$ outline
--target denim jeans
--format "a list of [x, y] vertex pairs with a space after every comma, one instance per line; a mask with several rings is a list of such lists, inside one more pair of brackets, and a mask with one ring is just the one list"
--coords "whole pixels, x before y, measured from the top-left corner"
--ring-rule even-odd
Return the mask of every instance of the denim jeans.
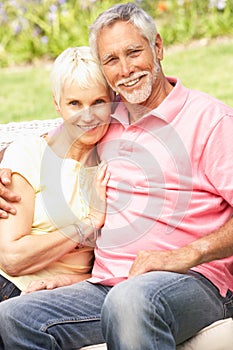
[[151, 272], [120, 283], [113, 288], [100, 285], [94, 285], [86, 281], [48, 291], [44, 290], [10, 299], [0, 304], [0, 349], [35, 350], [66, 350], [77, 349], [83, 346], [107, 341], [109, 349], [114, 350], [148, 350], [174, 350], [177, 344], [192, 336], [200, 329], [219, 319], [226, 318], [233, 314], [233, 294], [229, 292], [226, 298], [221, 297], [215, 287], [207, 280], [199, 274], [185, 275], [167, 272]]
[[0, 302], [1, 302], [10, 298], [20, 295], [21, 291], [11, 282], [2, 276], [0, 274]]
[[110, 350], [152, 350], [176, 350], [176, 345], [180, 344], [195, 334], [201, 329], [217, 320], [229, 317], [233, 315], [233, 293], [229, 292], [225, 298], [220, 296], [216, 287], [209, 281], [198, 273], [192, 272], [188, 275], [179, 274], [167, 272], [151, 272], [129, 280], [118, 285], [109, 292], [102, 309], [102, 315], [103, 333]]

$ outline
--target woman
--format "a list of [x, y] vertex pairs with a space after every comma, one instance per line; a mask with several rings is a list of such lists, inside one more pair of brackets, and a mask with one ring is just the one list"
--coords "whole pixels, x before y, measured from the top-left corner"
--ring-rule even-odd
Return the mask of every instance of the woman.
[[112, 92], [104, 78], [97, 63], [92, 56], [88, 47], [68, 48], [55, 60], [51, 74], [52, 86], [55, 108], [64, 120], [62, 126], [55, 132], [43, 137], [32, 136], [19, 138], [9, 146], [5, 153], [1, 166], [13, 169], [13, 183], [9, 188], [21, 195], [21, 200], [16, 206], [17, 214], [9, 216], [8, 220], [0, 220], [0, 281], [1, 301], [28, 291], [47, 288], [52, 288], [80, 281], [90, 276], [93, 259], [93, 248], [99, 229], [103, 226], [105, 217], [105, 207], [106, 187], [109, 177], [106, 164], [100, 164], [95, 145], [106, 133], [110, 120]]

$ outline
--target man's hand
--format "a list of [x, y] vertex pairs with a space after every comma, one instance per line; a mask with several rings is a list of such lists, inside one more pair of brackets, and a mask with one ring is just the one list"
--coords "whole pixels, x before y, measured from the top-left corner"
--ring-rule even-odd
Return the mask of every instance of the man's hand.
[[16, 215], [16, 210], [14, 206], [11, 204], [14, 202], [19, 202], [20, 200], [20, 196], [11, 191], [8, 187], [11, 183], [11, 178], [12, 174], [10, 169], [0, 169], [0, 218], [7, 218], [9, 213], [14, 215], [15, 213]]
[[129, 278], [151, 271], [167, 271], [181, 273], [186, 273], [191, 267], [196, 266], [199, 260], [199, 256], [198, 251], [187, 246], [176, 250], [164, 251], [153, 251], [143, 250], [138, 253], [134, 262], [129, 272]]
[[186, 246], [174, 250], [166, 251], [140, 251], [137, 255], [133, 264], [129, 272], [129, 278], [151, 271], [167, 271], [181, 273], [186, 273], [191, 268], [198, 265], [215, 260], [226, 258], [233, 255], [233, 216], [222, 226], [215, 231], [192, 242]]

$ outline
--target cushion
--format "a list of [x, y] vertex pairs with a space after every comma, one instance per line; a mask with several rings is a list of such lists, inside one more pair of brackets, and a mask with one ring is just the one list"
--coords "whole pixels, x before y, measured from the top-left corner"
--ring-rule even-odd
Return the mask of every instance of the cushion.
[[229, 350], [233, 349], [233, 318], [228, 318], [230, 319], [221, 320], [214, 323], [198, 332], [197, 335], [192, 338], [181, 345], [177, 347], [177, 350]]
[[[197, 335], [177, 347], [177, 350], [229, 350], [233, 349], [233, 318], [228, 318], [230, 319], [221, 320], [214, 323], [198, 332]], [[82, 348], [82, 350], [107, 350], [106, 344], [98, 344], [100, 345], [95, 345]]]

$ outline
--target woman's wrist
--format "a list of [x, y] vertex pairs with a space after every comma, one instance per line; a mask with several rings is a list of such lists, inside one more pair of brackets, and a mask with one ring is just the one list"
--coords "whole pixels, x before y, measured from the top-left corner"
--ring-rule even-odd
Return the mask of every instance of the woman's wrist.
[[90, 214], [82, 220], [76, 221], [76, 222], [65, 227], [59, 230], [62, 234], [70, 239], [77, 244], [78, 247], [82, 247], [86, 245], [89, 246], [95, 246], [95, 243], [98, 237], [100, 228], [100, 223], [96, 224], [96, 219]]

